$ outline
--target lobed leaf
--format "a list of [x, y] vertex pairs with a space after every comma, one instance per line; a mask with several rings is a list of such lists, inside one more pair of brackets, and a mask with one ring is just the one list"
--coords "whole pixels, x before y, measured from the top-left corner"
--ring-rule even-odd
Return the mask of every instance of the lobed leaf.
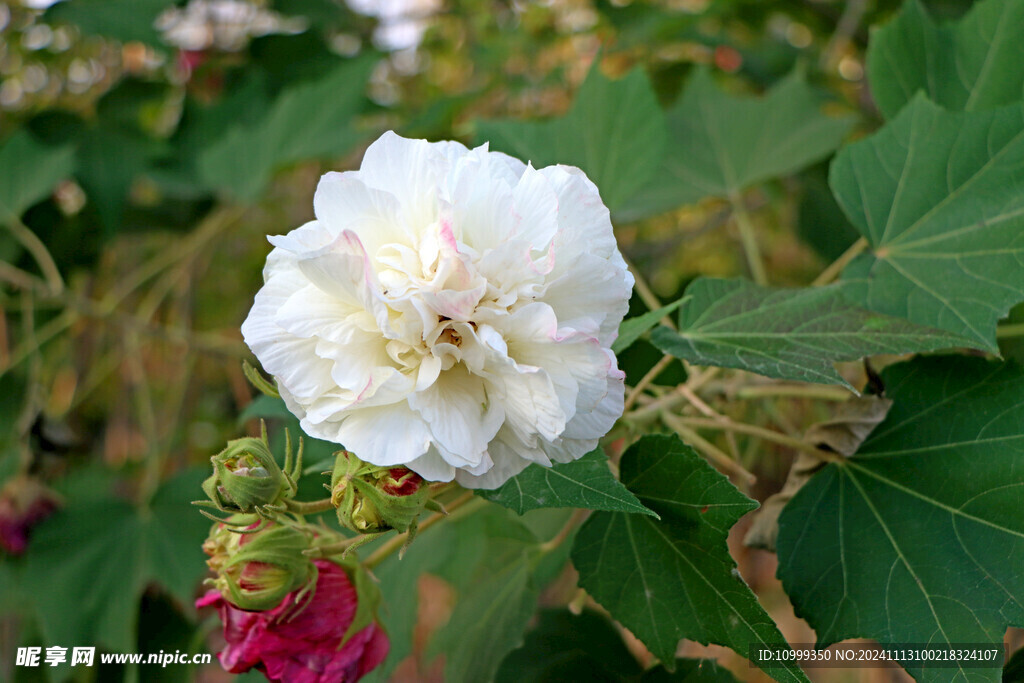
[[[1001, 643], [1007, 626], [1024, 624], [1024, 456], [1024, 369], [971, 357], [922, 358], [885, 369], [883, 376], [893, 408], [852, 459], [826, 466], [801, 489], [781, 513], [777, 548], [780, 562], [778, 574], [798, 613], [814, 627], [821, 647], [849, 638], [872, 638], [884, 643]], [[920, 668], [920, 661], [907, 667], [918, 680], [1000, 680], [1000, 668]]]
[[635, 194], [654, 173], [667, 144], [663, 115], [647, 76], [637, 68], [620, 80], [609, 80], [594, 66], [577, 93], [572, 107], [565, 116], [547, 122], [532, 122], [509, 120], [481, 121], [477, 123], [477, 140], [490, 141], [492, 149], [508, 153], [539, 167], [555, 164], [566, 164], [580, 167], [600, 190], [604, 203], [613, 212]]
[[707, 70], [700, 69], [691, 77], [682, 95], [666, 116], [671, 147], [654, 178], [622, 208], [619, 217], [634, 219], [656, 214], [709, 197], [731, 197], [756, 184], [795, 172], [825, 157], [839, 145], [854, 123], [853, 117], [833, 117], [822, 114], [820, 98], [799, 72], [794, 72], [761, 98], [732, 95], [721, 90]]
[[607, 457], [601, 449], [596, 449], [576, 461], [545, 467], [534, 464], [495, 490], [478, 490], [477, 495], [522, 514], [526, 511], [543, 508], [580, 508], [598, 510], [618, 511], [656, 516], [652, 511], [642, 505], [631, 492], [616, 479], [609, 468]]
[[950, 113], [919, 95], [879, 132], [840, 151], [832, 165], [830, 183], [840, 205], [870, 245], [870, 252], [857, 257], [843, 272], [844, 289], [851, 300], [867, 308], [966, 337], [977, 348], [997, 352], [995, 329], [997, 320], [1005, 316], [1012, 305], [1024, 299], [1024, 173], [1024, 104], [982, 112]]
[[966, 111], [994, 108], [1024, 99], [1024, 3], [1020, 0], [987, 0], [974, 4], [970, 11], [959, 21], [943, 25], [936, 24], [919, 0], [908, 0], [895, 18], [872, 34], [867, 53], [867, 64], [872, 96], [885, 118], [892, 118], [922, 90], [930, 99], [948, 109]]
[[[580, 528], [571, 556], [580, 576], [579, 582], [611, 615], [640, 639], [668, 667], [672, 667], [680, 638], [724, 645], [744, 655], [752, 644], [785, 644], [785, 640], [740, 575], [727, 549], [727, 533], [740, 517], [758, 506], [675, 436], [646, 436], [628, 449], [621, 462], [621, 480], [648, 507], [660, 515], [660, 521], [646, 516], [607, 512], [596, 513]], [[783, 669], [771, 671], [780, 681], [807, 681], [797, 664], [791, 662]]]
[[365, 57], [345, 62], [316, 81], [296, 85], [284, 90], [273, 100], [265, 114], [254, 122], [240, 124], [232, 128], [220, 139], [200, 153], [198, 167], [202, 179], [211, 187], [227, 190], [237, 199], [248, 202], [256, 199], [275, 171], [282, 166], [304, 160], [329, 158], [349, 151], [361, 138], [351, 122], [364, 104], [364, 88], [376, 59]]
[[679, 312], [679, 332], [663, 327], [655, 329], [651, 336], [652, 343], [664, 352], [697, 364], [737, 368], [776, 378], [850, 386], [833, 368], [834, 363], [882, 353], [906, 353], [962, 346], [969, 341], [948, 332], [922, 327], [900, 319], [865, 310], [848, 302], [838, 287], [783, 289], [762, 287], [742, 279], [697, 278], [686, 290], [686, 302]]

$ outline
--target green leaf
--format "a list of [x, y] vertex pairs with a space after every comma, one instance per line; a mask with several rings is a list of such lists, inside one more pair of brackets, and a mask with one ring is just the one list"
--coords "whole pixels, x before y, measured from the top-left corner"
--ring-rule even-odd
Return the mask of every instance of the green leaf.
[[[739, 574], [725, 544], [730, 529], [741, 516], [758, 506], [675, 436], [646, 436], [627, 450], [621, 462], [621, 479], [642, 503], [662, 516], [660, 521], [647, 516], [602, 512], [594, 515], [580, 528], [571, 556], [580, 576], [579, 582], [611, 615], [645, 643], [654, 655], [664, 662], [673, 662], [679, 639], [724, 645], [745, 656], [751, 644], [785, 644], [785, 640]], [[781, 681], [807, 681], [799, 667], [792, 663], [785, 669], [771, 671]]]
[[719, 89], [708, 71], [701, 68], [692, 76], [682, 95], [667, 115], [668, 127], [673, 145], [652, 182], [630, 200], [619, 215], [632, 219], [656, 214], [709, 197], [735, 196], [753, 185], [795, 172], [828, 155], [839, 145], [853, 125], [853, 117], [830, 117], [821, 113], [820, 99], [799, 72], [795, 72], [772, 89], [762, 98], [732, 95]]
[[35, 528], [23, 578], [23, 591], [33, 597], [48, 643], [100, 644], [115, 651], [130, 652], [135, 645], [139, 598], [150, 583], [158, 583], [183, 604], [190, 604], [205, 567], [201, 545], [210, 525], [190, 504], [206, 471], [185, 472], [161, 486], [147, 510], [110, 498], [61, 510]]
[[492, 680], [505, 654], [520, 643], [527, 623], [535, 611], [539, 590], [531, 580], [532, 566], [536, 553], [523, 550], [504, 566], [494, 571], [459, 595], [450, 620], [430, 644], [433, 652], [443, 652], [445, 657], [445, 681], [463, 681], [469, 683]]
[[713, 660], [705, 659], [677, 659], [675, 671], [670, 673], [663, 667], [658, 667], [645, 673], [640, 683], [736, 683], [737, 679], [729, 670], [723, 667]]
[[1024, 160], [1024, 104], [985, 112], [950, 113], [919, 96], [877, 134], [845, 148], [833, 161], [830, 182], [839, 204], [870, 245], [870, 252], [857, 258], [843, 273], [848, 297], [867, 308], [966, 336], [979, 348], [996, 352], [995, 325], [1012, 305], [1024, 299], [1024, 176], [1019, 172]]
[[872, 95], [884, 116], [890, 119], [920, 91], [924, 91], [931, 100], [951, 110], [971, 111], [992, 108], [1016, 102], [1024, 98], [1024, 3], [1019, 0], [988, 0], [976, 3], [964, 17], [955, 23], [938, 26], [918, 0], [908, 0], [897, 17], [873, 33], [868, 48], [867, 63]]
[[85, 34], [97, 34], [123, 42], [140, 41], [156, 47], [166, 48], [159, 33], [154, 27], [157, 18], [162, 12], [175, 4], [172, 0], [76, 0], [57, 3], [49, 8], [43, 18], [48, 23], [70, 23], [75, 25]]
[[963, 346], [968, 340], [943, 331], [918, 326], [901, 319], [874, 313], [850, 304], [837, 287], [786, 289], [762, 287], [742, 279], [698, 278], [686, 289], [687, 301], [679, 313], [679, 332], [661, 326], [651, 334], [652, 343], [664, 352], [697, 364], [737, 368], [776, 378], [850, 386], [833, 368], [833, 363], [884, 353], [896, 354]]
[[543, 508], [582, 508], [594, 510], [618, 511], [658, 516], [641, 504], [631, 492], [616, 479], [609, 468], [607, 457], [601, 449], [596, 449], [576, 461], [556, 464], [549, 468], [534, 464], [496, 490], [478, 490], [477, 495], [508, 508], [521, 515], [526, 511]]
[[6, 223], [19, 218], [24, 211], [50, 194], [59, 181], [71, 175], [73, 150], [70, 146], [48, 147], [38, 144], [27, 133], [20, 131], [10, 137], [0, 150], [0, 223]]
[[495, 679], [496, 683], [519, 683], [524, 680], [533, 683], [557, 683], [570, 680], [612, 682], [637, 680], [643, 671], [624, 643], [619, 633], [608, 619], [594, 612], [588, 611], [575, 615], [564, 609], [549, 609], [541, 612], [537, 626], [527, 633], [522, 647], [510, 653], [503, 661]]
[[344, 154], [363, 137], [351, 123], [363, 105], [365, 84], [377, 59], [366, 57], [344, 63], [316, 81], [300, 84], [284, 90], [270, 105], [265, 115], [253, 123], [239, 124], [200, 154], [198, 165], [200, 175], [209, 186], [226, 190], [242, 201], [252, 201], [257, 198], [275, 170], [285, 165], [306, 160], [328, 158]]
[[[523, 583], [520, 562], [524, 555], [536, 557], [537, 538], [509, 511], [494, 505], [487, 505], [472, 514], [434, 527], [417, 536], [402, 560], [395, 553], [373, 571], [380, 580], [383, 602], [381, 613], [382, 623], [389, 635], [391, 647], [386, 661], [366, 678], [368, 682], [386, 681], [397, 663], [410, 654], [419, 601], [419, 577], [426, 572], [442, 578], [458, 592], [452, 617], [428, 646], [429, 657], [440, 654], [446, 658], [446, 681], [488, 680], [506, 653], [516, 647], [536, 604], [536, 586], [532, 579]], [[502, 637], [491, 639], [490, 623], [480, 623], [479, 615], [488, 610], [500, 611], [503, 600], [509, 600], [515, 619], [503, 621]], [[463, 648], [462, 641], [470, 641], [481, 650], [478, 657]], [[451, 671], [453, 658], [469, 668], [463, 671]], [[514, 583], [510, 592], [502, 592], [503, 580]], [[487, 603], [488, 590], [498, 603], [495, 608]], [[528, 613], [525, 607], [527, 595], [532, 603]], [[501, 574], [502, 581], [491, 581], [495, 574]], [[521, 619], [517, 632], [512, 626]], [[515, 569], [506, 573], [506, 569], [514, 565]]]
[[642, 187], [655, 171], [658, 161], [662, 158], [667, 140], [662, 112], [646, 75], [637, 68], [621, 79], [613, 81], [603, 76], [595, 64], [577, 93], [572, 107], [564, 117], [544, 122], [504, 120], [478, 122], [476, 139], [480, 142], [490, 141], [492, 149], [508, 153], [539, 167], [555, 164], [566, 164], [580, 167], [598, 187], [604, 202], [613, 212]]
[[638, 316], [624, 320], [620, 325], [618, 338], [613, 342], [611, 349], [616, 355], [627, 349], [645, 333], [657, 324], [660, 320], [674, 311], [685, 302], [686, 296], [676, 301], [653, 311], [649, 311]]
[[[883, 379], [893, 406], [886, 420], [874, 430], [855, 456], [839, 466], [830, 464], [813, 477], [782, 511], [778, 538], [779, 576], [798, 613], [816, 629], [820, 647], [853, 637], [873, 638], [883, 643], [1001, 643], [1007, 626], [1024, 624], [1024, 467], [1024, 372], [1018, 366], [994, 364], [975, 357], [922, 358], [885, 369]], [[1000, 669], [908, 669], [920, 680], [999, 680]]]

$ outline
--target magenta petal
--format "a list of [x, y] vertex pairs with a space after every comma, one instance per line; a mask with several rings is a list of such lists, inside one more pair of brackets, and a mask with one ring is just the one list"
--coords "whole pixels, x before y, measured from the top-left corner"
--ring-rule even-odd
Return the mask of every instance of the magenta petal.
[[371, 624], [354, 635], [338, 648], [356, 612], [358, 596], [344, 569], [328, 561], [316, 560], [319, 572], [315, 595], [297, 613], [294, 606], [295, 593], [289, 594], [277, 608], [263, 612], [249, 612], [238, 609], [224, 600], [218, 591], [210, 591], [196, 602], [196, 607], [217, 606], [228, 645], [218, 656], [223, 667], [231, 673], [241, 673], [254, 668], [263, 671], [269, 680], [300, 683], [344, 683], [356, 681], [381, 663], [388, 653], [388, 639], [378, 625]]

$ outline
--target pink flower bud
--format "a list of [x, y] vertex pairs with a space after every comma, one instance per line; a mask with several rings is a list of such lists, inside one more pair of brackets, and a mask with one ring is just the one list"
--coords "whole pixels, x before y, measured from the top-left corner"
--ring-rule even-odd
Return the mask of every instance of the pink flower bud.
[[37, 524], [54, 512], [58, 506], [58, 498], [36, 480], [26, 476], [18, 476], [8, 481], [0, 492], [0, 549], [11, 555], [20, 555], [26, 550], [30, 531]]
[[243, 673], [254, 668], [264, 673], [270, 681], [293, 683], [350, 683], [358, 680], [380, 664], [387, 655], [389, 643], [386, 635], [377, 623], [371, 623], [345, 639], [345, 635], [356, 616], [360, 597], [344, 568], [326, 560], [315, 560], [318, 576], [314, 597], [306, 603], [304, 596], [295, 606], [297, 591], [290, 593], [274, 610], [251, 612], [241, 610], [226, 602], [219, 591], [211, 590], [196, 602], [196, 607], [215, 606], [224, 625], [225, 649], [217, 655], [222, 665], [230, 673]]

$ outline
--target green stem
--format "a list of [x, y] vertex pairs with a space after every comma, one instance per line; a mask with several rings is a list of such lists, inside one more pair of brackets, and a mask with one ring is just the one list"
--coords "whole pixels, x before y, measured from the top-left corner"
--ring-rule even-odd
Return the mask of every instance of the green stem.
[[550, 552], [556, 549], [570, 536], [574, 529], [580, 525], [587, 517], [591, 511], [584, 509], [576, 509], [559, 532], [551, 539], [539, 545], [539, 549], [542, 555]]
[[996, 337], [1001, 339], [1004, 338], [1010, 338], [1024, 336], [1024, 323], [1014, 323], [997, 327], [996, 333]]
[[[486, 504], [489, 501], [476, 497], [472, 492], [468, 492], [445, 506], [448, 514], [442, 513], [435, 513], [419, 524], [416, 533], [421, 533], [446, 518], [456, 518], [455, 511], [461, 507], [461, 516]], [[405, 532], [390, 539], [367, 558], [363, 563], [367, 568], [372, 569], [378, 565], [390, 555], [404, 546], [409, 532]]]
[[729, 420], [719, 420], [707, 418], [689, 417], [679, 417], [680, 423], [691, 427], [730, 431], [745, 434], [769, 441], [810, 454], [819, 459], [828, 462], [845, 462], [842, 456], [820, 449], [809, 443], [759, 426], [736, 422]]
[[869, 245], [866, 239], [862, 237], [857, 240], [841, 255], [832, 263], [812, 282], [812, 286], [820, 286], [828, 284], [835, 280], [846, 266], [859, 255], [866, 250]]
[[740, 236], [742, 245], [753, 280], [759, 285], [764, 286], [768, 284], [767, 275], [756, 236], [756, 230], [740, 196], [735, 195], [729, 198], [733, 209], [733, 214]]
[[315, 514], [327, 511], [335, 508], [330, 498], [326, 498], [318, 500], [307, 502], [298, 501], [289, 499], [285, 502], [289, 512], [301, 515]]
[[38, 265], [51, 294], [59, 294], [64, 288], [64, 283], [54, 259], [46, 247], [33, 231], [26, 226], [17, 218], [7, 223], [8, 228], [14, 236], [31, 255]]

